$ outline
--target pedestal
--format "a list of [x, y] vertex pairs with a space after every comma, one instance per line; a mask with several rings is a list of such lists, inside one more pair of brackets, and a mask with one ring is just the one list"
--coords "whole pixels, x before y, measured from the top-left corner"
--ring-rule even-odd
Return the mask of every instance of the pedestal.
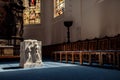
[[42, 45], [41, 41], [33, 40], [23, 40], [25, 41], [21, 42], [20, 47], [20, 67], [29, 68], [34, 67], [38, 67], [42, 65], [42, 56], [41, 49]]

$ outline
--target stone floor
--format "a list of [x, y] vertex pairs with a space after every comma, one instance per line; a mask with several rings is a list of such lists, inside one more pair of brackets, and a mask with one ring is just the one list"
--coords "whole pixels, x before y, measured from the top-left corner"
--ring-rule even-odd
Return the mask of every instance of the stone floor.
[[69, 64], [57, 62], [47, 61], [43, 61], [43, 66], [34, 68], [20, 68], [19, 66], [19, 62], [0, 62], [0, 79], [5, 80], [120, 80], [120, 70], [113, 69], [109, 69], [96, 67], [86, 66], [82, 66], [78, 64]]

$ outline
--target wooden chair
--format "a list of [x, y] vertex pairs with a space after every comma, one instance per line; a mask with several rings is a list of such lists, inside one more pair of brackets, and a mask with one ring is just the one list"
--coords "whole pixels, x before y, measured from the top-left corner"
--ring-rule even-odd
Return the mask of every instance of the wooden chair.
[[116, 43], [116, 49], [119, 50], [120, 50], [120, 34], [119, 34], [115, 37], [117, 38]]
[[82, 63], [85, 62], [90, 63], [90, 57], [89, 59], [90, 54], [89, 56], [88, 45], [89, 42], [88, 39], [84, 40], [81, 42], [81, 49], [82, 53], [81, 51], [82, 57]]
[[109, 39], [106, 35], [104, 38], [99, 38], [98, 41], [98, 50], [109, 50]]
[[73, 64], [75, 60], [76, 63], [76, 61], [80, 61], [80, 52], [78, 46], [78, 42], [73, 42], [71, 43], [72, 51], [72, 55], [74, 60], [72, 60], [72, 62]]
[[120, 50], [116, 52], [116, 58], [117, 56], [116, 60], [117, 62], [116, 67], [120, 69]]
[[116, 60], [117, 64], [117, 68], [120, 68], [120, 34], [119, 34], [115, 37], [117, 38], [116, 43], [116, 47], [117, 51], [116, 56], [117, 56]]
[[97, 51], [97, 48], [98, 44], [97, 46], [98, 42], [97, 44], [98, 40], [96, 37], [95, 39], [89, 40], [89, 46], [88, 44], [89, 54], [90, 52], [89, 56], [90, 55], [89, 57], [91, 58], [89, 59], [90, 61], [89, 60], [90, 64], [93, 63], [99, 63], [100, 61], [100, 52]]
[[115, 36], [113, 37], [109, 37], [109, 50], [117, 50], [117, 37]]
[[115, 63], [115, 55], [114, 51], [110, 49], [110, 44], [111, 46], [109, 39], [111, 38], [107, 37], [105, 37], [98, 40], [98, 50], [100, 50], [101, 57], [99, 58], [101, 58], [100, 65], [106, 64], [110, 64], [114, 65]]

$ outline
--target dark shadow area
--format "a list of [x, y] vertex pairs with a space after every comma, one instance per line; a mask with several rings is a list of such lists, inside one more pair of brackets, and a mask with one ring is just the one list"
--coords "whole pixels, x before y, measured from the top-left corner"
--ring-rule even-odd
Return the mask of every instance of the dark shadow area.
[[17, 66], [15, 67], [7, 67], [1, 68], [5, 70], [12, 69], [21, 69], [22, 67]]
[[118, 69], [110, 65], [105, 66], [104, 64], [104, 66], [94, 65], [88, 65], [84, 64], [80, 66], [85, 66], [98, 68], [109, 69]]
[[[81, 65], [79, 62], [71, 63], [71, 61], [68, 61], [68, 63], [65, 62], [67, 61], [62, 61], [62, 63], [69, 64], [72, 64], [80, 66], [86, 66], [91, 67], [104, 69], [112, 69], [110, 70], [115, 69], [116, 70], [120, 70], [120, 68], [114, 67], [113, 65], [105, 64], [101, 66], [98, 64], [97, 63], [90, 65], [88, 63], [84, 63]], [[59, 61], [56, 62], [61, 63]]]
[[19, 63], [21, 61], [18, 59], [10, 59], [6, 58], [8, 59], [0, 59], [0, 64], [4, 64], [15, 63]]

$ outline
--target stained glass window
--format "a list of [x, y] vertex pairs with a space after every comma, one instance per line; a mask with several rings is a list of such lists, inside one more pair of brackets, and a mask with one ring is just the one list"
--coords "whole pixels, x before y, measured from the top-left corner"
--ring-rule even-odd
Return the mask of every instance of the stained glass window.
[[60, 16], [60, 15], [64, 13], [65, 4], [65, 0], [54, 0], [54, 17]]
[[23, 18], [24, 24], [39, 24], [41, 21], [41, 16], [40, 18], [41, 14], [40, 16], [41, 10], [41, 0], [23, 0], [23, 5], [25, 8], [25, 10], [23, 12]]

